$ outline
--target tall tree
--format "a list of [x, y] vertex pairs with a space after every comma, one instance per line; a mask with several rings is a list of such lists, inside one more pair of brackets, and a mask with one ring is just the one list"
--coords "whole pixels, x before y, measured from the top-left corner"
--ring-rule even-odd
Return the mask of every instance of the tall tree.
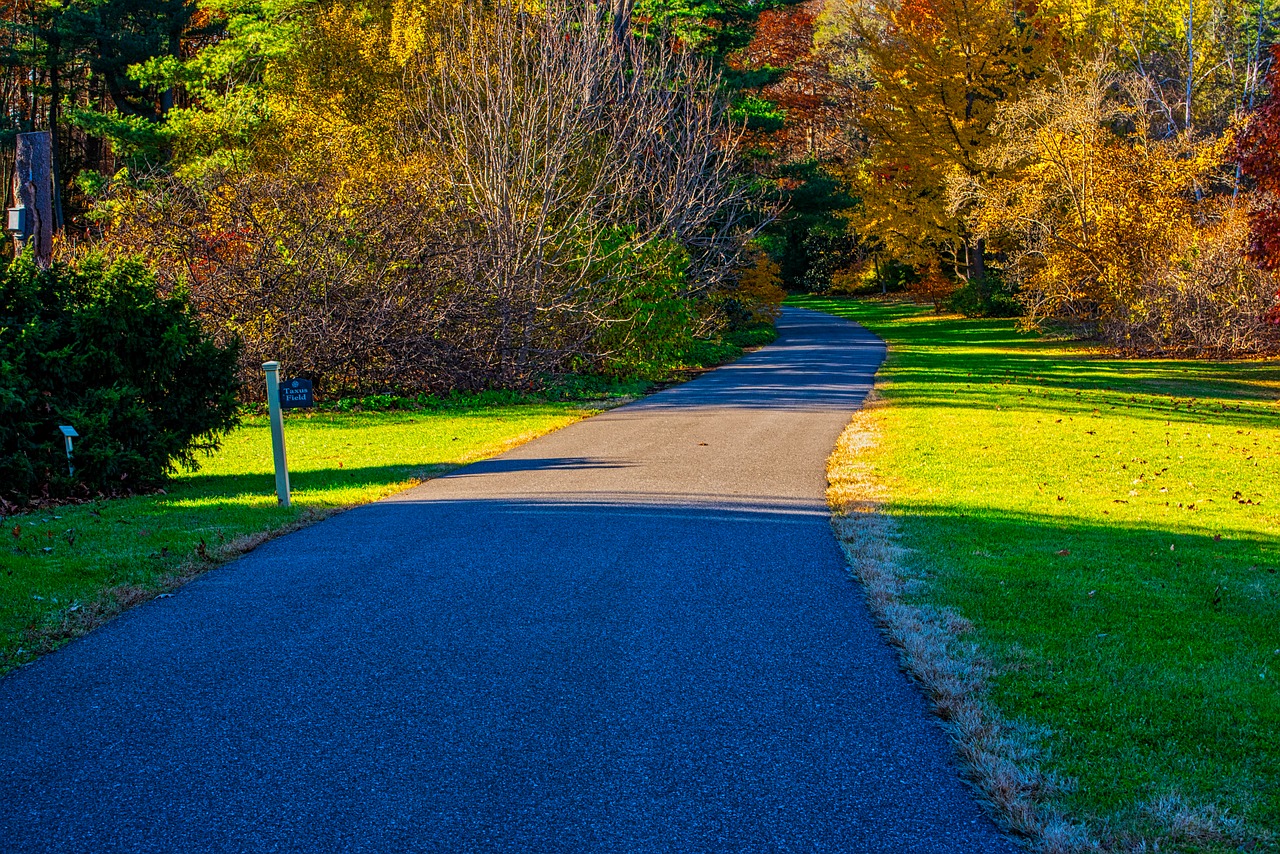
[[856, 117], [857, 130], [867, 137], [871, 154], [857, 180], [863, 208], [862, 227], [866, 236], [881, 238], [893, 253], [923, 267], [940, 254], [956, 275], [983, 290], [986, 271], [985, 242], [968, 223], [966, 210], [949, 210], [945, 190], [949, 177], [990, 178], [993, 168], [983, 154], [995, 141], [991, 127], [1000, 103], [1015, 98], [1043, 72], [1053, 37], [1052, 22], [1009, 0], [848, 0], [832, 4], [828, 26], [847, 33], [846, 43], [858, 55], [848, 64], [864, 77], [869, 92], [865, 107]]

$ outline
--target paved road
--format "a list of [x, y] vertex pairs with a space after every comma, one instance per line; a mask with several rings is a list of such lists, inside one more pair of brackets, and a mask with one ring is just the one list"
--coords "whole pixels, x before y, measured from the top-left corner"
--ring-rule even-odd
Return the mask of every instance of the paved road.
[[562, 430], [507, 454], [268, 544], [0, 681], [0, 850], [25, 852], [680, 851], [1002, 852], [1014, 850], [981, 815], [950, 762], [944, 738], [874, 628], [831, 535], [823, 502], [824, 461], [884, 355], [881, 343], [852, 323], [789, 309], [778, 344], [685, 385]]

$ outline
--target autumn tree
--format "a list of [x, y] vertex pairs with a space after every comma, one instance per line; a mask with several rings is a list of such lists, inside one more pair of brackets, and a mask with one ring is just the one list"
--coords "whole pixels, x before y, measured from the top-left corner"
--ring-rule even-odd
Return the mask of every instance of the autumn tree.
[[744, 81], [755, 79], [761, 82], [747, 90], [777, 110], [779, 121], [776, 125], [764, 124], [749, 140], [750, 144], [760, 146], [781, 163], [831, 159], [843, 153], [844, 134], [841, 120], [845, 104], [857, 94], [831, 75], [824, 58], [813, 49], [820, 3], [816, 0], [761, 11], [752, 38], [747, 46], [730, 57], [730, 67], [736, 70]]
[[837, 276], [863, 260], [857, 238], [849, 231], [846, 213], [854, 202], [835, 173], [850, 151], [843, 119], [851, 103], [858, 98], [857, 90], [830, 73], [829, 65], [814, 43], [821, 3], [813, 0], [761, 10], [750, 43], [727, 58], [729, 79], [741, 86], [735, 104], [735, 118], [746, 125], [745, 145], [750, 150], [763, 193], [777, 204], [780, 212], [761, 237], [788, 287], [809, 291], [827, 291]]
[[1245, 176], [1255, 184], [1256, 192], [1251, 196], [1252, 208], [1249, 215], [1251, 230], [1251, 253], [1258, 263], [1271, 270], [1280, 270], [1280, 46], [1272, 48], [1273, 63], [1267, 82], [1270, 93], [1251, 117], [1236, 142], [1234, 154]]
[[860, 232], [883, 242], [892, 254], [926, 269], [936, 264], [940, 256], [947, 268], [982, 292], [986, 289], [987, 251], [982, 233], [974, 228], [966, 207], [949, 207], [944, 186], [952, 173], [983, 179], [993, 177], [993, 166], [984, 155], [994, 142], [992, 125], [1001, 104], [1016, 98], [1042, 73], [1053, 38], [1051, 23], [1009, 0], [846, 0], [828, 7], [825, 39], [844, 52], [845, 72], [864, 81], [868, 97], [854, 117], [856, 131], [866, 136], [870, 154], [853, 175], [855, 190], [861, 197]]
[[953, 205], [971, 210], [975, 230], [1002, 246], [1005, 275], [1019, 287], [1028, 327], [1055, 320], [1086, 328], [1120, 349], [1149, 353], [1241, 354], [1267, 351], [1275, 342], [1263, 319], [1275, 304], [1276, 277], [1253, 266], [1245, 255], [1244, 217], [1229, 195], [1231, 171], [1224, 167], [1227, 138], [1152, 138], [1142, 82], [1114, 74], [1101, 59], [1071, 68], [1003, 105], [991, 127], [997, 139], [984, 155], [990, 165], [991, 178], [955, 177], [949, 189]]

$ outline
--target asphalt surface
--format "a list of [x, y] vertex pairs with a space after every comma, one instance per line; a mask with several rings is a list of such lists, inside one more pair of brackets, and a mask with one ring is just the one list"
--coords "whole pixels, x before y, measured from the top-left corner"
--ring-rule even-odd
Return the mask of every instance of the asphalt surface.
[[853, 323], [788, 309], [778, 343], [698, 380], [564, 429], [503, 455], [269, 543], [0, 681], [0, 849], [7, 852], [676, 851], [1006, 852], [1015, 850], [983, 817], [951, 761], [944, 735], [877, 632], [833, 540], [823, 499], [825, 460], [883, 357], [883, 344]]

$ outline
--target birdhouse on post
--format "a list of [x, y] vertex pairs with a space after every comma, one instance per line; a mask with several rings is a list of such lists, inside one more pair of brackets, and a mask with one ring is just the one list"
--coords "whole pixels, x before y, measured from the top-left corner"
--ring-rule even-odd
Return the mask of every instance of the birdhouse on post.
[[26, 208], [23, 206], [18, 206], [7, 209], [6, 231], [14, 235], [18, 239], [26, 239], [26, 233], [27, 223]]

